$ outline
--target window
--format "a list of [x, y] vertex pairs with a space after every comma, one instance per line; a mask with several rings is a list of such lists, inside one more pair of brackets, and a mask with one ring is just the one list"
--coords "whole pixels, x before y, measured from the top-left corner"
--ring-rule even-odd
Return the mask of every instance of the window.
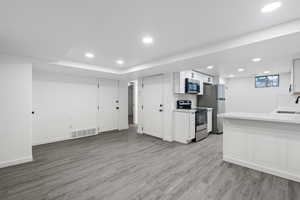
[[255, 87], [258, 88], [275, 87], [279, 87], [279, 75], [269, 75], [265, 76], [256, 76], [255, 79]]

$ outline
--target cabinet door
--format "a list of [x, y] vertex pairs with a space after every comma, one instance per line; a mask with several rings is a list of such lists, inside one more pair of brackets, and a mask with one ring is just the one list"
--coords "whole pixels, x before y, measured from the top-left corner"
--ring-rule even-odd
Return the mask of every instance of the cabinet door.
[[300, 59], [298, 59], [294, 61], [293, 72], [293, 92], [296, 93], [300, 93]]
[[174, 136], [174, 140], [181, 143], [188, 143], [190, 139], [190, 118], [189, 113], [181, 112], [174, 112], [174, 132], [175, 132]]
[[191, 71], [185, 71], [184, 74], [184, 78], [195, 79], [195, 72]]
[[191, 140], [195, 138], [195, 122], [196, 124], [195, 119], [195, 113], [191, 113], [190, 115], [189, 113], [189, 139]]

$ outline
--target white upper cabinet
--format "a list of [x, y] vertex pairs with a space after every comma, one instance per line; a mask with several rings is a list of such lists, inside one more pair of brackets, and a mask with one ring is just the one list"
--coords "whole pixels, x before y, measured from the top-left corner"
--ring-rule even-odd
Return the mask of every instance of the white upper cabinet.
[[174, 72], [174, 93], [179, 93], [184, 94], [185, 92], [185, 79], [187, 78], [192, 79], [199, 80], [200, 84], [200, 93], [197, 94], [199, 95], [203, 95], [203, 83], [212, 83], [212, 81], [213, 81], [211, 76], [208, 76], [195, 71], [183, 71], [179, 72]]
[[195, 79], [200, 80], [205, 83], [208, 83], [213, 84], [213, 77], [197, 72], [193, 72], [195, 73], [194, 77], [195, 75]]
[[180, 72], [174, 72], [173, 76], [174, 80], [174, 93], [185, 93], [185, 80], [186, 78], [190, 78], [191, 74], [186, 71], [182, 71]]
[[291, 87], [293, 94], [300, 94], [300, 59], [296, 59], [296, 61], [295, 59], [293, 63], [292, 74], [292, 83]]

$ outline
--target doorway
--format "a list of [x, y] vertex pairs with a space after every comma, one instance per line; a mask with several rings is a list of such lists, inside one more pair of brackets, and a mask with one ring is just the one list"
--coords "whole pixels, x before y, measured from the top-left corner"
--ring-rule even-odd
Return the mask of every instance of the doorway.
[[134, 105], [135, 107], [134, 98], [135, 100], [134, 95], [134, 82], [129, 82], [128, 87], [128, 123], [129, 125], [133, 125], [134, 123]]

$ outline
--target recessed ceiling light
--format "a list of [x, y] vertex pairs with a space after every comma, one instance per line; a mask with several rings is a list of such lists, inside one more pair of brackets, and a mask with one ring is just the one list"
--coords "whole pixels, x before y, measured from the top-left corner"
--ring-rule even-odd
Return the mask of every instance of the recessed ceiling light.
[[269, 74], [271, 72], [269, 71], [264, 71], [265, 74]]
[[211, 65], [212, 66], [207, 66], [207, 69], [213, 69], [215, 67]]
[[116, 63], [120, 65], [123, 65], [124, 63], [124, 61], [122, 60], [117, 60]]
[[85, 57], [88, 58], [94, 58], [96, 56], [92, 53], [88, 52], [86, 54], [85, 52]]
[[263, 59], [259, 58], [253, 58], [252, 61], [255, 62], [259, 62]]
[[252, 61], [255, 62], [259, 62], [263, 59], [259, 58], [253, 58]]
[[142, 42], [147, 45], [152, 44], [153, 44], [154, 40], [151, 36], [145, 36], [142, 38]]
[[276, 10], [280, 7], [281, 7], [282, 3], [280, 1], [276, 1], [276, 2], [271, 3], [264, 6], [261, 10], [262, 13], [268, 13], [272, 12]]
[[234, 74], [231, 74], [227, 77], [232, 78], [236, 77], [235, 76]]
[[238, 70], [238, 72], [242, 72], [246, 70], [242, 68], [238, 68], [237, 72]]

